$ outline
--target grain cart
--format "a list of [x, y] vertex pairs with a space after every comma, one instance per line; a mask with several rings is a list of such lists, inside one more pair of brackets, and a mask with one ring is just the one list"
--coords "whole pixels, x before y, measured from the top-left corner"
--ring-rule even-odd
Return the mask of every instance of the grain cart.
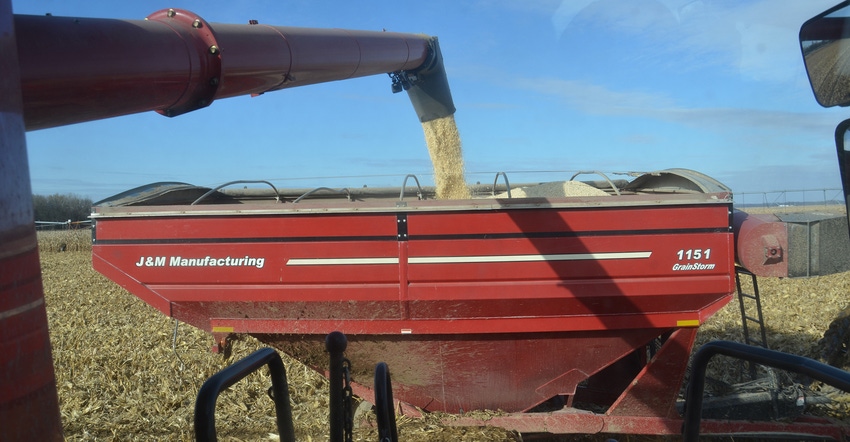
[[[731, 191], [722, 184], [694, 170], [673, 169], [646, 173], [629, 182], [587, 183], [606, 195], [520, 198], [501, 197], [437, 200], [421, 187], [412, 198], [406, 182], [391, 192], [344, 191], [335, 200], [320, 196], [319, 188], [297, 192], [277, 190], [261, 195], [175, 183], [157, 183], [133, 189], [94, 205], [93, 267], [163, 313], [211, 333], [222, 351], [233, 334], [250, 334], [314, 367], [323, 366], [325, 336], [339, 330], [348, 336], [347, 358], [366, 373], [380, 361], [393, 368], [393, 390], [403, 409], [457, 413], [488, 408], [505, 412], [491, 423], [530, 432], [575, 433], [680, 434], [682, 422], [677, 402], [698, 327], [733, 298], [735, 290], [735, 254], [750, 246], [763, 250], [763, 242], [736, 243]], [[421, 122], [446, 117], [454, 112], [436, 39], [424, 35], [209, 23], [189, 11], [167, 8], [142, 21], [13, 16], [6, 1], [2, 10], [6, 34], [17, 39], [17, 56], [0, 60], [21, 78], [7, 86], [12, 133], [151, 110], [171, 117], [207, 106], [216, 99], [366, 75], [391, 73], [394, 90], [407, 90]], [[55, 390], [48, 388], [53, 368], [42, 365], [37, 379], [21, 384], [3, 404], [4, 430], [56, 436], [56, 425], [30, 428], [18, 422], [37, 405], [46, 416], [55, 408]], [[799, 422], [703, 421], [702, 430], [709, 433], [785, 432], [842, 438], [845, 430], [822, 420]], [[37, 262], [33, 233], [19, 222], [3, 232], [23, 246], [1, 256], [30, 273]], [[13, 339], [13, 345], [33, 349], [32, 363], [45, 360], [46, 326], [33, 342]], [[23, 304], [43, 315], [38, 277]], [[28, 187], [6, 197], [25, 215]], [[5, 322], [21, 320], [21, 307], [13, 304], [0, 317]], [[368, 394], [371, 375], [353, 373], [362, 394]], [[58, 79], [50, 66], [66, 61], [75, 68]], [[18, 288], [19, 272], [0, 279], [5, 285]], [[10, 379], [32, 379], [24, 374], [3, 374]], [[23, 152], [21, 139], [15, 139], [15, 156]], [[495, 195], [499, 175], [487, 192]]]

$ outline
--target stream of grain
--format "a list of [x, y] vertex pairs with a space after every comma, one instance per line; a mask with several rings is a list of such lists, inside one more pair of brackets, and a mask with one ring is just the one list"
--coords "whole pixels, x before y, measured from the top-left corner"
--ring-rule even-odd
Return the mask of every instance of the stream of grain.
[[441, 199], [464, 199], [472, 197], [464, 178], [464, 169], [460, 136], [457, 127], [454, 117], [451, 115], [446, 117], [440, 118], [422, 123], [429, 152], [433, 165], [436, 190], [436, 198]]

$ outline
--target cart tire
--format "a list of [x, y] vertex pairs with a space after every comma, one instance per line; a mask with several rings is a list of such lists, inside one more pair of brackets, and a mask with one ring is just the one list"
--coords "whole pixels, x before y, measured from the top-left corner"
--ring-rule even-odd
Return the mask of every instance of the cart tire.
[[398, 437], [395, 417], [394, 402], [392, 392], [390, 373], [386, 363], [381, 362], [376, 366], [374, 383], [376, 415], [380, 442], [398, 442]]

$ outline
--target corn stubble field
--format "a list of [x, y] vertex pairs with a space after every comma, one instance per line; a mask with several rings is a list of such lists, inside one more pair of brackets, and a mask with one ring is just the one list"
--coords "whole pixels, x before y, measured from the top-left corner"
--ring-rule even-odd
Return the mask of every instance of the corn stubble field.
[[[114, 440], [193, 440], [193, 416], [196, 393], [208, 377], [263, 345], [249, 336], [236, 340], [230, 360], [211, 352], [212, 337], [181, 323], [174, 338], [174, 322], [91, 269], [90, 231], [39, 233], [39, 245], [60, 406], [67, 441]], [[759, 278], [759, 284], [771, 348], [814, 358], [819, 358], [818, 342], [831, 321], [850, 301], [850, 272], [803, 279]], [[271, 382], [263, 369], [225, 391], [218, 400], [216, 418], [219, 441], [250, 441], [277, 440], [273, 404], [265, 393]], [[327, 401], [327, 381], [309, 368], [283, 355], [288, 377], [297, 441], [328, 440]], [[502, 441], [523, 440], [521, 435], [495, 428], [458, 428], [441, 424], [445, 416], [436, 415], [418, 419], [399, 417], [399, 439], [409, 441], [459, 440], [468, 441]], [[733, 300], [699, 330], [698, 344], [716, 339], [742, 341], [738, 302]], [[730, 383], [741, 378], [739, 364], [712, 362], [709, 375]], [[373, 414], [367, 410], [356, 423], [355, 440], [377, 440]], [[836, 402], [817, 411], [846, 419], [850, 403], [845, 394], [831, 393]]]

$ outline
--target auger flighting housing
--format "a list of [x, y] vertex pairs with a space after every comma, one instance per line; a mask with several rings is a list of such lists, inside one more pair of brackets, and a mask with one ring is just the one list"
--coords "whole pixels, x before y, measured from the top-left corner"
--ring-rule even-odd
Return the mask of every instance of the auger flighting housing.
[[[217, 99], [246, 95], [256, 95], [287, 88], [380, 74], [397, 73], [409, 80], [408, 93], [421, 122], [453, 114], [454, 108], [436, 38], [425, 35], [389, 32], [273, 26], [252, 22], [244, 25], [209, 23], [195, 13], [179, 9], [165, 9], [149, 15], [145, 20], [132, 20], [14, 15], [20, 66], [25, 125], [28, 131], [154, 110], [167, 116], [174, 116], [208, 106]], [[55, 66], [63, 66], [62, 75], [56, 75]]]

